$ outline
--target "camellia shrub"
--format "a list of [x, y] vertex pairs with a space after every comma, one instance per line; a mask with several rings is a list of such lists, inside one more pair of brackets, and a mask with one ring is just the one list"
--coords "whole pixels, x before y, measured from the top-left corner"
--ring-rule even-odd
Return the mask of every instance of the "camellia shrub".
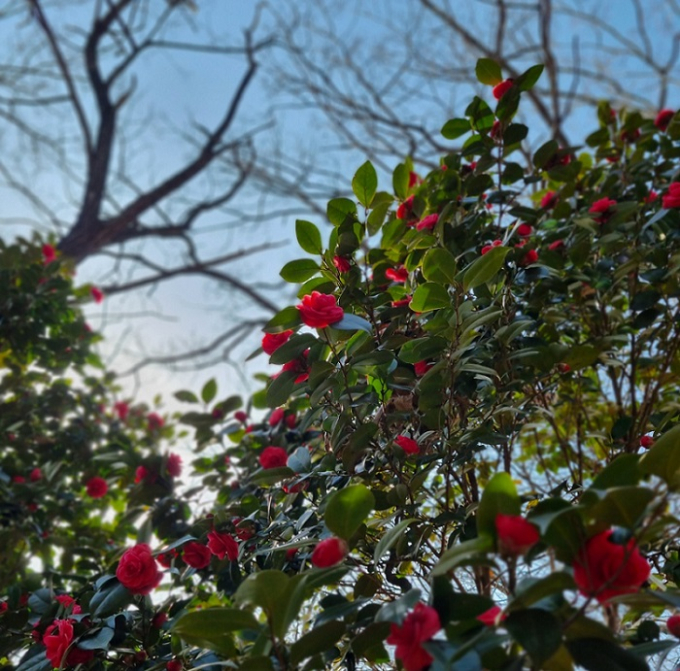
[[[282, 309], [267, 325], [261, 348], [279, 369], [243, 409], [236, 397], [219, 400], [213, 380], [197, 395], [185, 390], [175, 395], [190, 408], [181, 418], [196, 453], [187, 490], [173, 490], [177, 460], [159, 452], [154, 431], [173, 431], [149, 421], [124, 427], [132, 451], [120, 468], [109, 438], [118, 429], [91, 412], [82, 422], [102, 435], [87, 444], [118, 488], [107, 515], [89, 515], [93, 530], [106, 529], [110, 543], [95, 548], [89, 565], [45, 567], [27, 600], [9, 590], [0, 625], [6, 661], [24, 671], [76, 667], [258, 669], [390, 668], [474, 671], [527, 669], [611, 671], [675, 666], [680, 616], [677, 493], [680, 486], [680, 300], [680, 115], [664, 109], [654, 119], [601, 104], [598, 129], [579, 148], [548, 141], [531, 154], [526, 150], [527, 126], [514, 121], [522, 95], [539, 80], [541, 65], [506, 81], [495, 62], [481, 60], [476, 75], [497, 102], [493, 108], [479, 96], [441, 131], [453, 148], [429, 174], [418, 175], [408, 160], [394, 169], [391, 192], [379, 191], [376, 170], [365, 162], [351, 180], [355, 199], [337, 198], [328, 203], [328, 242], [313, 222], [297, 221], [297, 241], [308, 256], [286, 264], [281, 275], [299, 285], [299, 304]], [[64, 416], [74, 415], [81, 402], [72, 400]], [[23, 469], [44, 463], [33, 456]], [[28, 267], [44, 272], [38, 260]]]

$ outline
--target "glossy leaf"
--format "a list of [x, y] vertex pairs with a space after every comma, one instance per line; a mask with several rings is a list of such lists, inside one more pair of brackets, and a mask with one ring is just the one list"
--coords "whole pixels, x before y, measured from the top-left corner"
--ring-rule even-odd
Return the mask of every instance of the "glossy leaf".
[[327, 526], [334, 534], [348, 541], [365, 520], [375, 505], [375, 498], [369, 489], [363, 485], [351, 485], [335, 492], [328, 501], [324, 517]]
[[352, 180], [352, 189], [359, 202], [367, 208], [369, 207], [377, 190], [378, 182], [377, 174], [373, 166], [370, 161], [366, 161], [356, 172]]

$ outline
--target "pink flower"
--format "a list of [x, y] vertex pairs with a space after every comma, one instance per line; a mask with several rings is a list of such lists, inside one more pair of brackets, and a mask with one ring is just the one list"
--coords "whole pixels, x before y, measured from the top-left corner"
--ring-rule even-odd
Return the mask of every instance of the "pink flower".
[[149, 413], [147, 416], [147, 426], [149, 431], [155, 431], [161, 429], [164, 425], [164, 420], [159, 414], [155, 413]]
[[182, 460], [180, 456], [174, 453], [168, 455], [166, 466], [166, 470], [168, 474], [172, 477], [178, 477], [181, 475], [182, 465]]
[[206, 546], [194, 541], [190, 541], [183, 546], [182, 557], [186, 564], [193, 568], [202, 569], [208, 566], [210, 562], [212, 554], [211, 550]]
[[264, 469], [269, 469], [278, 468], [286, 466], [288, 458], [286, 450], [280, 447], [273, 446], [269, 446], [264, 449], [259, 458], [259, 462]]
[[268, 421], [270, 426], [273, 427], [280, 423], [284, 418], [285, 414], [285, 410], [282, 408], [277, 408], [272, 411]]
[[650, 575], [651, 568], [648, 562], [640, 553], [633, 538], [624, 545], [616, 544], [611, 538], [613, 531], [607, 530], [590, 538], [579, 552], [573, 563], [574, 579], [581, 593], [585, 596], [593, 596], [601, 603], [606, 603], [613, 597], [637, 592]]
[[433, 660], [432, 656], [422, 647], [422, 643], [430, 640], [441, 628], [440, 620], [437, 612], [434, 608], [418, 603], [412, 612], [405, 617], [402, 625], [391, 624], [390, 635], [386, 640], [387, 644], [396, 645], [395, 657], [401, 661], [406, 671], [420, 671], [429, 665]]
[[507, 617], [499, 606], [496, 605], [478, 616], [475, 619], [489, 627], [496, 626], [506, 619]]
[[556, 205], [558, 198], [556, 192], [548, 191], [542, 198], [540, 204], [541, 208], [548, 209], [552, 208]]
[[496, 100], [500, 100], [503, 96], [513, 85], [513, 79], [506, 79], [493, 87], [492, 92], [493, 95]]
[[665, 132], [671, 120], [675, 113], [672, 109], [662, 109], [657, 115], [654, 121], [654, 124], [660, 131]]
[[417, 377], [422, 377], [435, 365], [426, 361], [421, 361], [414, 364], [414, 371]]
[[674, 182], [669, 185], [668, 191], [662, 198], [662, 207], [666, 209], [675, 208], [680, 208], [680, 182]]
[[435, 226], [438, 220], [439, 214], [435, 213], [424, 217], [421, 221], [416, 224], [416, 228], [418, 231], [427, 230], [432, 230]]
[[90, 288], [90, 293], [95, 303], [99, 304], [103, 301], [104, 297], [103, 293], [100, 288], [95, 287]]
[[271, 356], [277, 349], [288, 341], [293, 333], [293, 330], [287, 330], [280, 333], [265, 333], [262, 339], [262, 348], [265, 353]]
[[404, 283], [408, 278], [408, 270], [402, 266], [395, 268], [390, 268], [385, 271], [385, 277], [397, 283]]
[[540, 535], [536, 527], [521, 516], [498, 514], [495, 521], [495, 525], [497, 533], [498, 545], [500, 553], [505, 556], [518, 556], [526, 554], [540, 539]]
[[677, 638], [680, 638], [680, 615], [674, 614], [667, 619], [666, 626], [669, 633]]
[[148, 595], [161, 582], [162, 574], [158, 569], [150, 548], [147, 544], [139, 544], [125, 551], [120, 560], [116, 572], [116, 576], [122, 585], [128, 589], [132, 594]]
[[589, 213], [601, 215], [595, 219], [599, 222], [605, 223], [611, 214], [611, 208], [617, 204], [615, 200], [607, 198], [603, 198], [594, 202], [589, 209]]
[[89, 479], [86, 483], [86, 491], [87, 495], [94, 499], [98, 499], [104, 497], [108, 490], [108, 486], [107, 482], [103, 477], [96, 476]]
[[409, 437], [401, 435], [397, 437], [394, 442], [400, 446], [407, 454], [416, 454], [420, 452], [420, 449], [417, 441]]
[[341, 562], [346, 557], [349, 552], [349, 548], [346, 542], [342, 539], [336, 537], [332, 537], [321, 541], [317, 544], [312, 554], [311, 559], [312, 565], [318, 568], [325, 568], [333, 566]]
[[239, 549], [236, 540], [229, 534], [213, 531], [208, 534], [208, 549], [222, 561], [226, 555], [230, 561], [235, 561], [238, 557], [238, 553]]
[[342, 308], [337, 305], [335, 296], [321, 293], [314, 291], [311, 294], [303, 296], [302, 302], [296, 306], [304, 324], [310, 327], [323, 329], [342, 320], [344, 316], [344, 312]]
[[121, 401], [115, 403], [113, 407], [116, 414], [121, 421], [125, 421], [129, 413], [129, 405], [125, 402]]
[[42, 244], [42, 250], [43, 262], [46, 266], [56, 260], [56, 250], [52, 245], [48, 244]]
[[517, 234], [521, 237], [526, 237], [530, 236], [533, 232], [533, 227], [527, 223], [521, 223], [515, 230]]
[[335, 255], [333, 258], [333, 263], [336, 269], [341, 273], [346, 273], [350, 271], [351, 265], [350, 261], [347, 258]]
[[398, 207], [396, 211], [396, 219], [407, 219], [410, 215], [412, 211], [413, 206], [414, 196], [412, 195], [405, 199]]

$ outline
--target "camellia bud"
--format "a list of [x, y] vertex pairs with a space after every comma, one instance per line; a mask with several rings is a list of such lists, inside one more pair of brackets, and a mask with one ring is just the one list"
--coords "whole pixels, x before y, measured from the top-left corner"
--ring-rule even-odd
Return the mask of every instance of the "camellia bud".
[[349, 548], [346, 542], [341, 538], [333, 537], [320, 541], [317, 545], [314, 550], [311, 557], [311, 561], [314, 566], [318, 568], [325, 568], [333, 566], [341, 562], [346, 557], [349, 552]]

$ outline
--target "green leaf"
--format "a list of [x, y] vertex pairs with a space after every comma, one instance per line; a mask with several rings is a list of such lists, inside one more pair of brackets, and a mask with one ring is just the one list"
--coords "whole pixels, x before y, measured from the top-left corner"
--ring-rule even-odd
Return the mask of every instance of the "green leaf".
[[267, 331], [276, 331], [299, 325], [301, 322], [299, 311], [293, 306], [289, 306], [280, 311], [265, 325], [264, 330]]
[[533, 578], [529, 578], [518, 585], [515, 598], [509, 603], [508, 610], [517, 610], [526, 608], [539, 601], [555, 594], [560, 594], [565, 590], [571, 590], [575, 588], [575, 584], [573, 578], [570, 574], [563, 572], [554, 572], [542, 578], [537, 579]]
[[528, 609], [510, 613], [504, 622], [504, 625], [514, 640], [522, 646], [529, 654], [535, 666], [539, 667], [557, 651], [562, 641], [562, 634], [559, 622], [552, 613], [539, 609]]
[[312, 259], [300, 259], [287, 262], [280, 271], [280, 276], [286, 281], [292, 283], [298, 283], [306, 281], [316, 274], [320, 269], [319, 265]]
[[333, 620], [315, 628], [304, 635], [291, 646], [290, 653], [290, 660], [293, 665], [297, 665], [305, 659], [314, 655], [323, 653], [331, 650], [337, 641], [342, 637], [346, 630], [345, 623], [336, 620]]
[[639, 462], [639, 468], [642, 473], [657, 475], [665, 481], [671, 489], [676, 489], [680, 487], [680, 424], [665, 433], [657, 439], [651, 449], [642, 456]]
[[215, 398], [217, 391], [217, 384], [214, 378], [207, 381], [203, 387], [201, 391], [201, 397], [203, 401], [207, 404], [211, 402]]
[[99, 617], [105, 617], [114, 613], [120, 610], [125, 606], [132, 602], [134, 596], [121, 584], [117, 580], [106, 583], [106, 588], [97, 591], [90, 601], [90, 609], [93, 615]]
[[[588, 508], [591, 517], [601, 523], [613, 526], [621, 526], [633, 530], [639, 526], [640, 519], [655, 496], [652, 490], [644, 487], [626, 486], [611, 489], [607, 491], [603, 499]], [[587, 507], [589, 502], [585, 495], [581, 500]], [[595, 494], [596, 490], [587, 490]]]
[[520, 500], [514, 483], [510, 474], [503, 472], [495, 475], [490, 479], [483, 492], [477, 512], [477, 528], [480, 535], [485, 534], [495, 538], [496, 534], [495, 520], [498, 514], [515, 515], [520, 515]]
[[77, 647], [84, 650], [104, 650], [108, 649], [110, 643], [113, 638], [115, 633], [114, 629], [108, 627], [104, 627], [97, 630], [93, 630], [85, 636], [81, 637], [77, 642]]
[[267, 405], [271, 408], [275, 408], [284, 405], [288, 400], [295, 386], [295, 381], [299, 374], [293, 371], [282, 371], [271, 383], [267, 389], [266, 396]]
[[518, 87], [520, 91], [528, 91], [536, 84], [544, 69], [544, 64], [539, 64], [531, 67], [519, 76], [515, 81], [515, 83]]
[[362, 330], [371, 333], [373, 330], [371, 323], [365, 319], [356, 315], [349, 313], [345, 313], [343, 319], [332, 324], [331, 328], [339, 330], [352, 330], [350, 331]]
[[298, 219], [296, 222], [296, 236], [298, 243], [303, 250], [312, 254], [322, 254], [323, 248], [320, 231], [314, 224], [308, 221]]
[[348, 541], [366, 519], [375, 505], [375, 500], [371, 491], [363, 485], [358, 484], [346, 487], [337, 491], [329, 498], [326, 508], [324, 519], [327, 526], [332, 532], [341, 538]]
[[477, 79], [480, 83], [487, 85], [494, 86], [502, 82], [503, 80], [501, 69], [499, 65], [494, 60], [486, 58], [481, 58], [476, 62], [475, 72]]
[[498, 246], [490, 250], [484, 255], [476, 259], [466, 270], [463, 277], [463, 285], [464, 291], [475, 288], [491, 280], [503, 266], [506, 255], [510, 252], [510, 248], [505, 246]]
[[565, 642], [567, 647], [575, 662], [588, 671], [649, 671], [649, 667], [645, 661], [617, 644], [600, 638], [581, 638]]
[[409, 306], [412, 311], [421, 313], [443, 308], [451, 307], [451, 299], [446, 288], [440, 284], [431, 282], [427, 282], [417, 287], [414, 293], [412, 300]]
[[422, 260], [422, 270], [424, 279], [442, 284], [452, 284], [454, 280], [456, 272], [456, 261], [454, 256], [446, 249], [438, 247], [428, 250]]
[[492, 536], [484, 535], [475, 538], [455, 545], [443, 553], [437, 564], [431, 572], [432, 577], [446, 574], [450, 570], [472, 559], [476, 559], [494, 549]]
[[406, 614], [413, 609], [416, 604], [420, 601], [421, 593], [420, 589], [412, 589], [398, 599], [382, 606], [375, 617], [375, 622], [390, 622], [401, 623]]
[[392, 180], [394, 193], [401, 200], [405, 200], [408, 195], [409, 174], [410, 172], [408, 168], [405, 164], [402, 163], [397, 165], [393, 172], [393, 176]]
[[181, 390], [174, 393], [175, 398], [181, 402], [194, 403], [198, 403], [199, 401], [198, 397], [192, 392], [187, 390]]
[[299, 357], [308, 349], [319, 342], [315, 336], [309, 333], [302, 333], [300, 334], [293, 334], [289, 340], [274, 351], [270, 358], [270, 363], [279, 365], [287, 363]]
[[229, 657], [236, 653], [232, 632], [248, 629], [257, 630], [261, 627], [251, 613], [237, 609], [223, 608], [210, 608], [183, 614], [172, 627], [172, 632], [188, 644], [203, 648], [210, 649]]
[[376, 171], [370, 161], [366, 161], [363, 165], [359, 167], [352, 180], [352, 189], [359, 202], [367, 208], [369, 207], [377, 190], [378, 180]]
[[558, 142], [554, 140], [550, 140], [538, 148], [533, 157], [533, 163], [536, 169], [542, 169], [548, 161], [552, 158], [559, 148]]
[[630, 485], [636, 485], [639, 481], [640, 477], [640, 473], [638, 469], [639, 456], [632, 454], [622, 454], [615, 459], [600, 472], [594, 480], [591, 486], [592, 489], [606, 489], [612, 487], [620, 487]]
[[271, 485], [281, 481], [295, 476], [295, 471], [287, 466], [274, 468], [262, 469], [251, 474], [248, 481], [252, 484], [263, 485]]
[[377, 196], [374, 200], [373, 208], [367, 218], [367, 231], [369, 236], [375, 235], [382, 227], [384, 223], [386, 215], [393, 203], [392, 198], [389, 201], [385, 200], [376, 203]]
[[396, 543], [409, 525], [410, 525], [418, 521], [414, 519], [407, 519], [400, 522], [383, 534], [375, 548], [374, 553], [374, 562], [377, 564], [384, 554], [388, 552]]
[[447, 139], [453, 140], [472, 130], [469, 119], [465, 118], [456, 118], [450, 120], [445, 123], [441, 130], [441, 134]]
[[339, 226], [344, 223], [347, 217], [350, 216], [354, 217], [356, 214], [356, 205], [352, 200], [345, 198], [336, 198], [329, 201], [327, 205], [327, 215], [330, 222], [335, 226]]

